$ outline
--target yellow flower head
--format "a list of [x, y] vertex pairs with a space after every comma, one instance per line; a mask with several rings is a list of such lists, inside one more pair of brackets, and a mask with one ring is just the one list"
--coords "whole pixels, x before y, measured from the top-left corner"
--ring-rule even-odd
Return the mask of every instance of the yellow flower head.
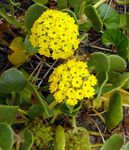
[[94, 87], [97, 83], [97, 80], [95, 76], [88, 71], [88, 67], [86, 63], [81, 61], [78, 61], [74, 59], [73, 60], [69, 60], [64, 64], [62, 64], [56, 68], [54, 70], [50, 76], [49, 78], [50, 86], [50, 92], [53, 93], [55, 100], [59, 103], [66, 101], [67, 104], [70, 105], [74, 106], [75, 105], [79, 102], [78, 101], [82, 100], [85, 98], [91, 98], [95, 95], [95, 91]]
[[35, 22], [31, 30], [30, 41], [32, 43], [33, 47], [38, 47], [39, 49], [39, 53], [48, 57], [53, 57], [53, 59], [57, 59], [60, 58], [65, 59], [71, 56], [78, 47], [79, 43], [78, 35], [79, 35], [78, 31], [78, 27], [75, 23], [74, 19], [70, 16], [67, 13], [56, 10], [48, 9], [50, 10], [45, 11]]

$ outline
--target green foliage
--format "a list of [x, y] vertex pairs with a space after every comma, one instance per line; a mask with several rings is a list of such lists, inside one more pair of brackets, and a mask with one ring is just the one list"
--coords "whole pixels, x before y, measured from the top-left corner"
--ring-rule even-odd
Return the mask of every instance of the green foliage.
[[120, 15], [113, 9], [107, 4], [102, 4], [97, 10], [97, 11], [100, 16], [103, 23], [106, 27], [106, 29], [115, 29], [119, 28], [120, 20]]
[[0, 123], [0, 149], [5, 150], [10, 150], [12, 147], [14, 143], [14, 137], [12, 128], [7, 124], [5, 123]]
[[33, 2], [38, 3], [44, 5], [48, 3], [48, 0], [32, 0]]
[[27, 83], [27, 81], [22, 72], [15, 68], [11, 68], [7, 70], [2, 73], [0, 77], [0, 88], [1, 86], [0, 91], [2, 93], [7, 93], [16, 92], [20, 92], [26, 87]]
[[117, 92], [113, 94], [110, 99], [109, 106], [108, 110], [106, 114], [106, 124], [109, 129], [112, 129], [118, 125], [122, 120], [123, 116], [122, 103], [122, 99], [121, 95]]
[[29, 35], [26, 35], [24, 42], [24, 46], [26, 50], [26, 52], [30, 55], [32, 55], [38, 52], [38, 48], [33, 47], [30, 41], [29, 40]]
[[20, 133], [22, 144], [20, 148], [20, 150], [30, 150], [32, 146], [34, 140], [32, 132], [28, 129], [25, 128], [25, 129], [20, 132]]
[[[109, 55], [110, 63], [110, 71], [122, 72], [125, 71], [125, 70], [127, 66], [126, 61], [121, 57], [117, 55]], [[117, 62], [117, 63], [116, 64], [116, 62]]]
[[124, 146], [124, 150], [128, 150], [129, 148], [129, 142]]
[[16, 19], [11, 16], [7, 15], [7, 13], [4, 8], [0, 8], [0, 16], [2, 17], [8, 22], [18, 28], [22, 26], [21, 25]]
[[65, 135], [63, 127], [59, 125], [59, 126], [56, 127], [55, 136], [56, 150], [65, 150]]
[[118, 55], [119, 55], [124, 58], [126, 59], [128, 55], [129, 52], [128, 47], [128, 39], [126, 35], [121, 31], [113, 29], [108, 29], [110, 30], [106, 30], [103, 34], [102, 37], [102, 41], [104, 45], [114, 45], [116, 48]]
[[46, 102], [41, 96], [38, 92], [34, 85], [30, 84], [29, 85], [30, 90], [34, 93], [33, 94], [37, 99], [38, 100], [41, 107], [44, 113], [44, 117], [46, 118], [54, 116], [53, 115], [53, 110], [49, 109], [49, 108]]
[[40, 104], [34, 104], [29, 108], [28, 115], [30, 119], [35, 119], [33, 118], [40, 116], [38, 115], [43, 114], [43, 112], [42, 108]]
[[[104, 93], [110, 93], [123, 87], [125, 84], [129, 79], [129, 73], [123, 73], [123, 74], [116, 76], [115, 82], [113, 83], [111, 84], [113, 85], [106, 85], [103, 90]], [[116, 83], [116, 81], [117, 81], [117, 82]]]
[[110, 150], [108, 149], [113, 150], [120, 150], [124, 142], [124, 140], [122, 136], [118, 134], [116, 134], [112, 135], [109, 139], [107, 139], [105, 143], [100, 150]]
[[14, 123], [16, 119], [16, 115], [18, 111], [18, 106], [14, 106], [0, 105], [0, 122], [5, 122], [9, 124], [13, 124]]
[[82, 107], [82, 103], [81, 102], [79, 103], [73, 107], [68, 105], [65, 103], [64, 103], [60, 105], [60, 109], [63, 113], [67, 115], [72, 116], [76, 115], [81, 108]]
[[98, 89], [97, 98], [99, 98], [101, 96], [102, 92], [103, 89], [108, 80], [108, 73], [106, 72], [99, 72], [97, 75], [98, 83], [99, 91]]
[[109, 57], [105, 54], [101, 52], [96, 52], [90, 55], [90, 59], [88, 61], [88, 66], [90, 67], [94, 66], [96, 71], [97, 72], [106, 72], [107, 70], [107, 73], [110, 69], [110, 61]]
[[93, 26], [96, 31], [101, 31], [103, 27], [103, 24], [101, 19], [98, 13], [97, 14], [97, 10], [91, 5], [87, 5], [85, 9], [85, 13], [88, 18], [91, 22]]
[[57, 0], [57, 4], [59, 11], [60, 9], [64, 9], [68, 8], [68, 5], [67, 0]]
[[37, 3], [32, 5], [28, 8], [28, 9], [25, 16], [24, 20], [24, 24], [25, 26], [28, 30], [29, 31], [33, 25], [33, 24], [43, 12], [43, 11], [47, 10], [47, 7], [43, 5]]

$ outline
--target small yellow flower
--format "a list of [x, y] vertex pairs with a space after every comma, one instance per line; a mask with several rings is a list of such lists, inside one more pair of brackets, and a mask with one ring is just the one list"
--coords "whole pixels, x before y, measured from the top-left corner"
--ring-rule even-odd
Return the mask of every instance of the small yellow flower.
[[48, 57], [53, 57], [51, 58], [56, 59], [60, 58], [65, 59], [71, 56], [77, 49], [80, 41], [78, 37], [79, 36], [78, 27], [75, 23], [74, 19], [70, 16], [67, 13], [56, 10], [48, 9], [50, 10], [45, 11], [34, 23], [32, 28], [31, 31], [30, 39], [29, 39], [33, 46], [39, 48], [39, 53]]
[[70, 60], [64, 64], [62, 64], [56, 68], [54, 70], [52, 74], [51, 74], [49, 78], [50, 86], [50, 92], [53, 93], [55, 99], [58, 103], [65, 102], [69, 105], [74, 106], [80, 101], [84, 99], [85, 98], [91, 98], [95, 95], [95, 91], [94, 87], [97, 83], [97, 80], [95, 76], [91, 74], [90, 73], [88, 70], [87, 64], [81, 61], [78, 61], [74, 59]]

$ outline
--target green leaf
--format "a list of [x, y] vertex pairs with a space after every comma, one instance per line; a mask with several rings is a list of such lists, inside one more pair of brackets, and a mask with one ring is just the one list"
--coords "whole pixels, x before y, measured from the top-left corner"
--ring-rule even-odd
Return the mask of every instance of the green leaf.
[[57, 5], [59, 10], [68, 8], [68, 5], [67, 0], [57, 0]]
[[117, 55], [109, 55], [110, 63], [110, 71], [122, 72], [126, 69], [127, 65], [125, 60], [121, 57]]
[[94, 52], [96, 53], [92, 53], [90, 56], [90, 59], [88, 61], [88, 65], [89, 67], [94, 66], [96, 71], [99, 72], [108, 72], [110, 68], [110, 62], [109, 57], [105, 54], [101, 52]]
[[30, 150], [32, 146], [34, 140], [32, 132], [28, 129], [24, 129], [24, 130], [20, 132], [20, 135], [22, 139], [22, 144], [20, 148], [20, 150]]
[[14, 123], [16, 119], [16, 115], [18, 111], [18, 106], [14, 106], [0, 105], [0, 122], [5, 122], [9, 124], [13, 124]]
[[32, 55], [38, 52], [38, 48], [37, 47], [33, 47], [30, 41], [29, 40], [29, 35], [26, 35], [24, 42], [24, 46], [26, 50], [26, 52], [30, 55]]
[[65, 150], [65, 137], [64, 128], [62, 126], [58, 125], [56, 128], [55, 135], [56, 149], [57, 150]]
[[60, 109], [63, 113], [67, 115], [72, 116], [76, 115], [78, 113], [82, 106], [82, 103], [79, 103], [73, 107], [68, 105], [65, 103], [64, 103], [60, 105]]
[[35, 104], [33, 105], [29, 108], [28, 115], [30, 119], [33, 119], [41, 114], [43, 114], [43, 112], [42, 108], [40, 104]]
[[129, 142], [124, 146], [124, 150], [129, 150]]
[[32, 0], [33, 2], [38, 3], [44, 5], [48, 3], [48, 0]]
[[9, 69], [3, 72], [0, 77], [0, 88], [1, 86], [0, 91], [2, 93], [7, 93], [16, 92], [20, 92], [26, 87], [27, 83], [27, 81], [22, 72], [15, 68], [10, 68], [12, 69]]
[[74, 9], [75, 15], [76, 13], [77, 18], [81, 19], [84, 15], [85, 13], [85, 9], [86, 1], [84, 0], [75, 0]]
[[24, 23], [26, 28], [29, 30], [32, 28], [34, 22], [40, 17], [43, 12], [47, 10], [47, 7], [43, 5], [37, 3], [35, 4], [30, 6], [27, 11], [25, 15]]
[[120, 72], [110, 71], [108, 73], [108, 81], [109, 83], [113, 83], [117, 82], [118, 77], [122, 75], [121, 74]]
[[121, 95], [117, 92], [113, 94], [110, 99], [108, 111], [107, 110], [105, 121], [106, 125], [108, 128], [109, 129], [113, 129], [115, 127], [122, 121], [123, 117], [122, 101], [122, 99]]
[[97, 12], [98, 10], [98, 13], [100, 16], [103, 23], [106, 27], [108, 29], [113, 29], [111, 28], [115, 29], [119, 28], [120, 20], [120, 15], [117, 13], [118, 12], [113, 9], [107, 4], [103, 4], [98, 8]]
[[116, 81], [115, 79], [116, 83], [115, 81], [112, 85], [106, 85], [103, 89], [103, 93], [109, 93], [119, 89], [125, 85], [125, 84], [129, 79], [129, 73], [123, 73], [123, 74], [116, 76]]
[[19, 22], [11, 16], [7, 15], [7, 12], [2, 8], [0, 8], [0, 16], [4, 18], [7, 22], [13, 25], [18, 28], [22, 26], [21, 25], [20, 22]]
[[79, 30], [82, 31], [87, 32], [91, 27], [92, 26], [90, 22], [86, 22], [82, 24], [79, 24]]
[[39, 92], [37, 90], [34, 85], [30, 84], [28, 84], [30, 89], [33, 93], [35, 97], [36, 97], [39, 102], [39, 104], [40, 104], [43, 111], [45, 115], [43, 116], [46, 118], [52, 117], [53, 113], [53, 110], [49, 109], [49, 108], [46, 102], [41, 96]]
[[127, 12], [126, 17], [126, 28], [129, 32], [129, 14]]
[[115, 134], [113, 135], [109, 138], [108, 138], [100, 150], [120, 150], [124, 142], [124, 138], [120, 135], [119, 134]]
[[118, 55], [119, 55], [125, 59], [126, 58], [127, 58], [129, 52], [127, 48], [128, 48], [128, 39], [126, 35], [121, 31], [113, 29], [108, 29], [110, 30], [105, 31], [102, 36], [102, 43], [105, 45], [114, 45], [116, 48]]
[[12, 128], [7, 124], [5, 123], [0, 123], [0, 149], [3, 150], [10, 150], [12, 147], [14, 143], [14, 137]]
[[102, 93], [103, 88], [107, 82], [108, 80], [108, 73], [106, 72], [99, 72], [97, 75], [98, 85], [99, 89], [97, 95], [97, 99], [99, 99]]
[[68, 2], [69, 9], [70, 8], [74, 8], [75, 2], [75, 0], [67, 0]]
[[96, 31], [101, 31], [103, 27], [103, 24], [101, 19], [98, 13], [97, 14], [97, 10], [91, 5], [87, 5], [85, 9], [85, 13], [88, 18], [91, 22], [93, 26]]

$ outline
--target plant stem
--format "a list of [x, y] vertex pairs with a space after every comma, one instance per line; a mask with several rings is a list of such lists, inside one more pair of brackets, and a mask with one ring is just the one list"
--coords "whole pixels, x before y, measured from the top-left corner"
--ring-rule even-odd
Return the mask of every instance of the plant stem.
[[49, 109], [53, 109], [57, 104], [57, 103], [58, 102], [54, 101], [52, 102], [48, 105]]
[[120, 5], [125, 5], [129, 3], [129, 0], [121, 0], [123, 1], [119, 0], [115, 0], [116, 3]]
[[9, 4], [11, 14], [13, 18], [15, 17], [14, 14], [14, 7], [11, 2], [10, 0], [7, 0]]
[[95, 5], [94, 3], [94, 6], [92, 7], [97, 8], [102, 4], [108, 0], [102, 0], [98, 1]]
[[11, 98], [12, 104], [14, 104], [16, 96], [16, 93], [15, 92], [11, 92]]
[[18, 111], [18, 112], [22, 114], [27, 115], [27, 112], [19, 108]]
[[104, 123], [105, 123], [105, 119], [104, 118], [99, 112], [94, 109], [93, 110], [102, 121]]
[[54, 115], [51, 121], [51, 124], [54, 124], [55, 120], [60, 113], [61, 115], [61, 112], [58, 108], [56, 111], [55, 109]]
[[77, 128], [76, 121], [76, 116], [72, 116], [72, 127], [76, 129]]
[[98, 144], [91, 144], [91, 148], [95, 148], [100, 147], [104, 144], [102, 143], [103, 144], [100, 143]]
[[28, 84], [29, 86], [33, 92], [35, 97], [36, 97], [39, 102], [40, 103], [43, 110], [43, 113], [44, 111], [48, 118], [49, 115], [48, 110], [48, 106], [42, 98], [35, 87], [33, 87], [35, 86], [29, 83]]

